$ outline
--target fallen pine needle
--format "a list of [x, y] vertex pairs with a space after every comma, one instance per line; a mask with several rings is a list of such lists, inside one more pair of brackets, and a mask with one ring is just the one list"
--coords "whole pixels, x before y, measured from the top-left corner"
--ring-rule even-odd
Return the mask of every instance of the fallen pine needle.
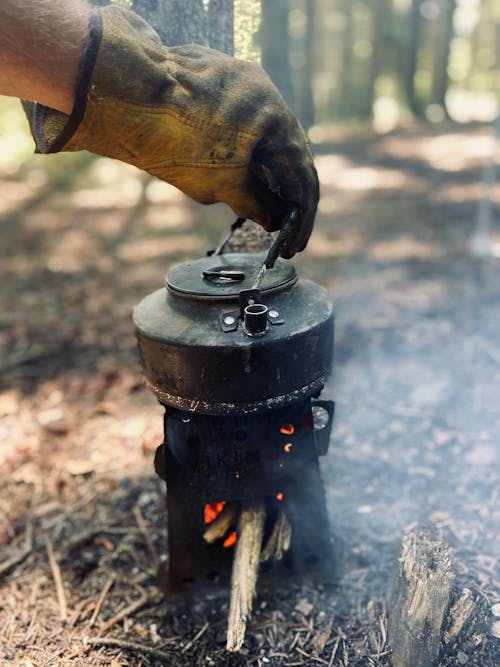
[[133, 513], [141, 533], [142, 534], [147, 548], [154, 562], [158, 559], [158, 555], [155, 550], [147, 524], [144, 518], [138, 505], [135, 505], [133, 509]]
[[196, 641], [201, 638], [201, 637], [208, 628], [209, 627], [209, 623], [207, 621], [204, 625], [195, 636], [194, 638], [185, 645], [181, 651], [181, 654], [187, 652]]
[[297, 652], [310, 660], [318, 662], [322, 664], [324, 664], [328, 667], [329, 663], [325, 660], [319, 657], [310, 655], [307, 652], [297, 647], [295, 649]]
[[102, 590], [95, 608], [89, 621], [88, 626], [89, 630], [93, 626], [96, 620], [108, 593], [116, 579], [116, 575], [112, 573], [106, 582]]
[[111, 638], [98, 638], [88, 638], [85, 642], [87, 645], [115, 647], [143, 653], [153, 656], [168, 662], [164, 664], [169, 664], [172, 656], [161, 650], [156, 648], [132, 642]]
[[67, 617], [67, 604], [61, 572], [55, 556], [52, 542], [48, 536], [46, 539], [46, 546], [49, 563], [51, 569], [56, 591], [60, 612], [60, 620], [66, 623]]

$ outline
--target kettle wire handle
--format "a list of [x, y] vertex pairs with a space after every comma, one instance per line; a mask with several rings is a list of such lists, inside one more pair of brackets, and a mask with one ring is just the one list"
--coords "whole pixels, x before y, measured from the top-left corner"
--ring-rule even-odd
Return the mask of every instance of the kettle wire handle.
[[[273, 268], [279, 256], [281, 251], [293, 230], [298, 216], [298, 206], [291, 206], [284, 218], [278, 235], [270, 248], [263, 264], [258, 273], [252, 289], [258, 289], [266, 270]], [[207, 252], [207, 256], [222, 255], [227, 244], [236, 230], [242, 227], [247, 219], [239, 217], [231, 224], [229, 233], [219, 245], [214, 250]]]

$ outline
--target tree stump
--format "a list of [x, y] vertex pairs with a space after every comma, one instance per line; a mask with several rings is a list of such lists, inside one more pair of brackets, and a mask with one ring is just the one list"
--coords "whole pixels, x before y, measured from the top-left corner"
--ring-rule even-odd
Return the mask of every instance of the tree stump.
[[393, 667], [433, 667], [438, 659], [442, 639], [445, 616], [451, 605], [452, 590], [455, 577], [451, 549], [434, 530], [418, 527], [403, 538], [402, 549], [391, 585], [388, 601], [388, 621], [389, 641], [393, 648]]

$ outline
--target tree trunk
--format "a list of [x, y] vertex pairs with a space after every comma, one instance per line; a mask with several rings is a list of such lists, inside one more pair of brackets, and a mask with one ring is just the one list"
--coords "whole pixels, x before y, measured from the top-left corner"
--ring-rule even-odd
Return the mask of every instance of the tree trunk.
[[132, 9], [150, 23], [156, 30], [165, 44], [172, 46], [194, 43], [208, 45], [207, 17], [202, 0], [133, 0]]
[[234, 0], [210, 0], [207, 13], [202, 0], [133, 0], [131, 8], [154, 26], [165, 44], [172, 46], [194, 43], [205, 45], [234, 56]]
[[259, 32], [260, 36], [262, 57], [262, 65], [280, 91], [286, 101], [293, 110], [294, 100], [291, 70], [289, 60], [288, 18], [290, 9], [290, 0], [262, 0], [262, 7], [261, 24]]
[[233, 0], [210, 0], [208, 8], [208, 37], [210, 47], [226, 53], [230, 55], [234, 55], [234, 4]]
[[382, 53], [388, 36], [387, 33], [390, 22], [390, 5], [388, 0], [376, 0], [372, 8], [371, 16], [372, 26], [372, 53], [364, 97], [362, 104], [361, 111], [362, 117], [368, 119], [372, 117], [375, 89], [376, 82], [381, 70], [382, 58]]
[[453, 35], [453, 18], [456, 6], [456, 0], [444, 0], [444, 5], [441, 24], [436, 43], [436, 53], [434, 61], [434, 65], [432, 89], [432, 103], [436, 104], [442, 107], [448, 117], [446, 105], [446, 94], [449, 80], [448, 73], [448, 68], [450, 53], [450, 46]]
[[422, 112], [421, 106], [417, 98], [415, 87], [415, 76], [417, 68], [417, 64], [420, 36], [421, 19], [420, 12], [421, 0], [412, 0], [411, 10], [409, 20], [408, 58], [404, 86], [405, 93], [408, 106], [414, 115], [420, 116]]
[[343, 15], [344, 21], [344, 28], [342, 32], [341, 43], [341, 57], [339, 91], [337, 102], [338, 115], [342, 117], [351, 115], [353, 100], [352, 90], [353, 60], [353, 52], [352, 47], [354, 39], [354, 20], [352, 7], [344, 9]]
[[170, 35], [168, 29], [170, 23], [168, 14], [169, 10], [170, 0], [133, 0], [132, 5], [133, 11], [140, 15], [149, 23], [153, 26], [160, 36], [163, 43], [168, 44]]
[[305, 7], [306, 21], [305, 35], [299, 41], [300, 54], [303, 58], [303, 65], [294, 68], [295, 72], [296, 94], [295, 98], [297, 115], [304, 129], [308, 129], [314, 124], [315, 118], [315, 111], [313, 86], [315, 67], [315, 48], [317, 35], [316, 28], [316, 0], [308, 0], [304, 3]]

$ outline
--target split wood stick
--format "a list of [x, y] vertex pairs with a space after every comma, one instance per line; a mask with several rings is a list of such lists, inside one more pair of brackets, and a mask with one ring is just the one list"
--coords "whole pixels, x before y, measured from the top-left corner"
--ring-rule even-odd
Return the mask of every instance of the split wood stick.
[[232, 574], [230, 603], [228, 619], [227, 641], [226, 650], [234, 652], [239, 651], [243, 643], [247, 621], [251, 615], [253, 600], [255, 593], [259, 564], [265, 518], [264, 502], [250, 501], [243, 505], [239, 516], [237, 529], [238, 537], [235, 548]]
[[291, 542], [291, 535], [292, 529], [284, 511], [280, 510], [270, 535], [260, 557], [261, 562], [265, 562], [271, 560], [282, 560], [285, 552], [289, 550]]
[[90, 646], [105, 646], [118, 648], [141, 653], [145, 655], [149, 655], [163, 661], [163, 664], [170, 664], [172, 659], [172, 655], [165, 652], [154, 647], [149, 646], [114, 638], [95, 637], [84, 640], [84, 643]]
[[234, 505], [230, 506], [226, 505], [222, 511], [209, 525], [205, 531], [203, 536], [205, 541], [209, 544], [211, 544], [220, 539], [225, 535], [231, 526], [235, 524], [236, 516], [236, 509]]

